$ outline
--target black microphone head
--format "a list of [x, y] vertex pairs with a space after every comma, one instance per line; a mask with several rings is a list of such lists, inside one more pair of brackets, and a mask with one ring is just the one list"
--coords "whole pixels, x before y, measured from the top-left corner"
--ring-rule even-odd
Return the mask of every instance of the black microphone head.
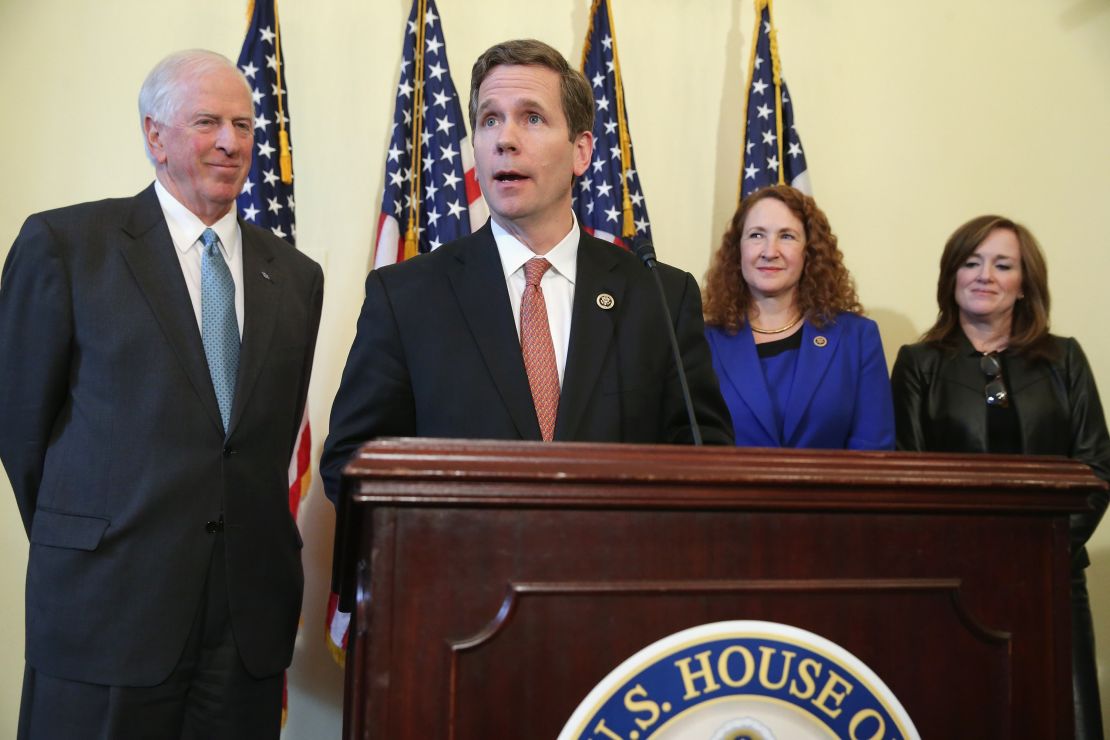
[[657, 260], [653, 244], [649, 238], [645, 236], [636, 236], [632, 242], [632, 250], [650, 269]]

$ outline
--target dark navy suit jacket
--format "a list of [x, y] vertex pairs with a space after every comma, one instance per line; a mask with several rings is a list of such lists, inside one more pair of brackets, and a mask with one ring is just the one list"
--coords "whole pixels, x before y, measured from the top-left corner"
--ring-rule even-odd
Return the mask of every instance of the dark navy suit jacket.
[[849, 449], [893, 449], [895, 436], [891, 390], [877, 324], [869, 319], [845, 312], [820, 330], [807, 320], [804, 324], [792, 391], [784, 411], [783, 434], [779, 436], [777, 420], [750, 328], [746, 324], [734, 335], [715, 325], [705, 329], [724, 397], [731, 413], [736, 441], [738, 446]]
[[304, 407], [322, 302], [323, 276], [319, 266], [281, 239], [242, 221], [244, 322], [237, 382], [229, 428], [224, 432], [192, 303], [153, 185], [134, 197], [77, 205], [30, 216], [7, 256], [0, 292], [0, 450], [30, 541], [26, 596], [27, 662], [40, 672], [65, 679], [109, 685], [148, 686], [162, 682], [178, 662], [204, 593], [214, 539], [205, 525], [223, 514], [229, 606], [237, 645], [247, 670], [259, 676], [276, 674], [290, 663], [302, 598], [301, 541], [288, 507], [288, 464]]
[[[343, 466], [362, 443], [377, 436], [405, 436], [540, 440], [541, 436], [524, 366], [503, 270], [489, 223], [477, 232], [424, 255], [370, 273], [357, 332], [334, 403], [321, 468], [327, 495], [337, 502]], [[554, 433], [554, 440], [653, 443], [689, 443], [691, 434], [665, 326], [661, 302], [652, 275], [633, 254], [583, 232], [580, 238], [568, 354]], [[703, 333], [700, 293], [692, 276], [661, 263], [660, 272], [703, 437], [707, 443], [732, 444], [732, 434]], [[613, 297], [612, 308], [602, 308], [596, 299], [603, 293]]]

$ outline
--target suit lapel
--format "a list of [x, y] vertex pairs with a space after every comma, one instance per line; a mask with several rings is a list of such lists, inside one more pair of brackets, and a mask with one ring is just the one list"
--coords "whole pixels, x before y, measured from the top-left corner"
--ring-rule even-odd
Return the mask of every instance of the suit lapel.
[[235, 393], [228, 430], [229, 437], [234, 430], [246, 407], [252, 389], [267, 356], [275, 328], [280, 296], [283, 288], [282, 275], [278, 270], [269, 246], [250, 231], [240, 222], [243, 254], [244, 327]]
[[735, 336], [724, 341], [724, 335], [712, 333], [708, 335], [724, 377], [720, 379], [728, 383], [758, 421], [768, 439], [777, 440], [779, 436], [778, 426], [762, 367], [758, 357], [753, 335], [747, 324], [740, 328]]
[[540, 440], [541, 436], [524, 365], [502, 266], [489, 222], [456, 252], [456, 263], [447, 273], [461, 310], [493, 381], [518, 432], [523, 439]]
[[121, 243], [120, 251], [194, 389], [215, 425], [222, 430], [222, 423], [193, 307], [177, 256], [152, 184], [134, 199], [133, 208], [123, 228], [128, 238]]
[[[579, 243], [569, 344], [554, 436], [554, 440], [573, 440], [589, 402], [604, 363], [618, 317], [624, 309], [625, 276], [615, 269], [618, 260], [611, 250], [616, 248], [591, 237], [583, 232]], [[597, 296], [605, 292], [614, 298], [614, 307], [606, 311], [597, 305]]]
[[981, 355], [961, 331], [958, 338], [956, 354], [952, 361], [943, 362], [940, 371], [940, 376], [943, 381], [953, 383], [973, 390], [983, 394], [986, 382], [986, 378], [980, 368], [978, 361], [962, 361], [970, 356], [977, 357]]
[[[1051, 363], [1044, 361], [1030, 362], [1020, 354], [1006, 352], [1005, 382], [1009, 391], [1013, 395], [1019, 395], [1022, 390], [1047, 379], [1051, 379], [1052, 373]], [[987, 380], [984, 374], [982, 381], [984, 388]]]
[[836, 323], [830, 323], [818, 331], [808, 320], [803, 323], [802, 340], [790, 395], [784, 414], [784, 442], [792, 445], [800, 422], [811, 403], [818, 388], [826, 374], [834, 356], [838, 352], [842, 339], [842, 327]]

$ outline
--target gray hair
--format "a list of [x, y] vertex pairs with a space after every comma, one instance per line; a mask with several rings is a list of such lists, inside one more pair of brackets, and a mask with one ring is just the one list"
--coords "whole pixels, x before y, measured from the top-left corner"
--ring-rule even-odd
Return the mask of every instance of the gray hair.
[[[138, 98], [140, 125], [145, 140], [145, 121], [148, 116], [159, 123], [169, 123], [178, 114], [182, 100], [182, 89], [188, 84], [208, 74], [223, 70], [232, 70], [241, 81], [248, 95], [253, 92], [244, 74], [226, 57], [218, 53], [202, 49], [191, 49], [173, 53], [162, 59], [148, 74], [141, 87]], [[144, 146], [149, 159], [155, 163], [148, 147]]]

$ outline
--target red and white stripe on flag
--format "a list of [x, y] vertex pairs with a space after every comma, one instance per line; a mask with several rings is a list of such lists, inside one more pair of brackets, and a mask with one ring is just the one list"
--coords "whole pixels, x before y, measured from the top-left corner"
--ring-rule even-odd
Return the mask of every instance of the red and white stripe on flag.
[[[379, 216], [375, 245], [374, 267], [377, 268], [403, 261], [404, 255], [404, 237], [402, 227], [395, 216], [383, 209]], [[474, 165], [472, 148], [466, 145], [465, 138], [460, 154], [464, 169], [465, 191], [468, 204], [469, 222], [473, 231], [483, 226], [490, 215], [479, 186]]]
[[340, 666], [344, 666], [349, 629], [350, 613], [338, 611], [338, 594], [332, 592], [329, 597], [326, 616], [327, 634], [327, 642], [329, 650], [336, 661]]
[[[376, 269], [405, 259], [405, 238], [411, 224], [417, 253], [426, 253], [482, 227], [488, 218], [488, 210], [476, 178], [473, 151], [466, 137], [466, 120], [447, 62], [442, 20], [434, 0], [414, 0], [405, 29], [399, 80], [396, 90], [392, 132], [386, 157], [381, 208], [377, 226], [373, 264]], [[342, 666], [346, 649], [351, 614], [338, 611], [338, 595], [332, 592], [329, 599], [326, 617], [327, 646]]]
[[306, 404], [298, 432], [293, 454], [290, 460], [288, 473], [289, 491], [289, 509], [295, 521], [297, 517], [300, 504], [307, 495], [311, 482], [311, 429], [309, 419], [309, 411]]

